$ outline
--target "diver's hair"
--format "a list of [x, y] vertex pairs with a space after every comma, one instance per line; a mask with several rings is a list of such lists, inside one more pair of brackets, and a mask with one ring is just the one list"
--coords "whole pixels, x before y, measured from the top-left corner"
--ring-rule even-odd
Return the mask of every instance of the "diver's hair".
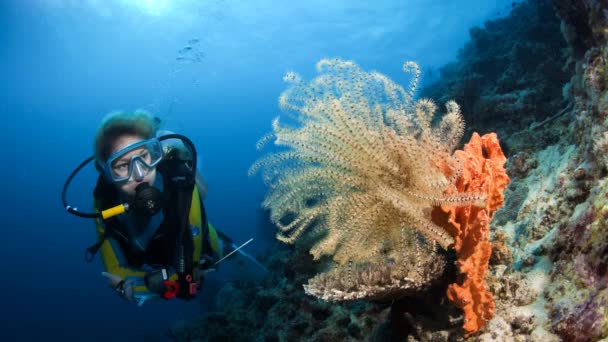
[[129, 112], [115, 111], [108, 114], [104, 117], [97, 131], [95, 139], [95, 156], [98, 162], [102, 163], [106, 161], [112, 151], [113, 142], [119, 137], [125, 135], [134, 135], [142, 137], [144, 139], [149, 139], [155, 137], [159, 127], [159, 120], [155, 119], [149, 112], [140, 109], [133, 112]]

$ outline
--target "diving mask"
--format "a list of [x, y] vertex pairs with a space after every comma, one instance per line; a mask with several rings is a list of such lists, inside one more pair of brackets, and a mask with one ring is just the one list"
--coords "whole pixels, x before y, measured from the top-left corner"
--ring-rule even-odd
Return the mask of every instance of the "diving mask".
[[152, 170], [159, 164], [163, 157], [163, 150], [161, 142], [155, 138], [140, 141], [127, 146], [112, 154], [104, 164], [103, 169], [107, 179], [113, 182], [121, 182], [128, 181], [133, 176], [136, 181], [140, 181]]

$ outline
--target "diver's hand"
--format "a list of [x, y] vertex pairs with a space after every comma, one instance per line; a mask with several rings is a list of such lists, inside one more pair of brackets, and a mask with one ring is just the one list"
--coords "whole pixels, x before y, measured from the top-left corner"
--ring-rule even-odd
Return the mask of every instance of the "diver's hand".
[[115, 291], [124, 298], [128, 300], [134, 300], [133, 293], [133, 287], [131, 282], [126, 282], [118, 275], [106, 272], [102, 272], [102, 276], [107, 277], [110, 282], [110, 284]]

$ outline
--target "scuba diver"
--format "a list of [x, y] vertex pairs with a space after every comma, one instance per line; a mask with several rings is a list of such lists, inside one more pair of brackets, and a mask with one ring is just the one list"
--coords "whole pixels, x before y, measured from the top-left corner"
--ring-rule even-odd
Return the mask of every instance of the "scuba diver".
[[[77, 167], [67, 180], [62, 193], [63, 204], [67, 211], [77, 216], [95, 219], [98, 241], [86, 250], [85, 258], [89, 263], [99, 250], [106, 271], [101, 274], [108, 279], [113, 289], [122, 297], [142, 305], [145, 301], [154, 298], [170, 299], [174, 298], [191, 299], [195, 297], [207, 272], [212, 271], [218, 263], [237, 252], [265, 270], [255, 259], [241, 250], [250, 240], [238, 247], [231, 240], [208, 223], [203, 203], [206, 187], [197, 171], [197, 154], [193, 143], [185, 136], [165, 131], [159, 131], [160, 120], [143, 111], [136, 111], [132, 113], [116, 112], [108, 114], [102, 121], [95, 138], [95, 154]], [[100, 174], [93, 193], [95, 213], [84, 213], [67, 204], [66, 195], [68, 186], [75, 175], [93, 159]]]

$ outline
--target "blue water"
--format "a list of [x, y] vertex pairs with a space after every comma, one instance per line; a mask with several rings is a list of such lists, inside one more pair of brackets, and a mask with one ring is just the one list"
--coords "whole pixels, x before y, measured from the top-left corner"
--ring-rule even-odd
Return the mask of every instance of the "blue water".
[[[268, 248], [274, 233], [259, 223], [259, 205], [265, 189], [259, 178], [247, 178], [247, 168], [260, 155], [255, 149], [255, 141], [270, 129], [271, 119], [280, 114], [276, 101], [283, 88], [282, 75], [291, 69], [311, 79], [316, 61], [329, 56], [356, 61], [364, 70], [376, 69], [404, 85], [408, 78], [400, 69], [404, 60], [415, 60], [423, 67], [423, 83], [437, 78], [439, 66], [454, 59], [458, 49], [468, 38], [468, 29], [509, 11], [511, 0], [420, 1], [280, 1], [62, 0], [6, 0], [0, 2], [0, 112], [2, 116], [1, 136], [4, 146], [0, 180], [4, 196], [1, 200], [1, 246], [0, 251], [2, 306], [0, 340], [151, 341], [165, 340], [164, 333], [176, 321], [194, 317], [212, 305], [212, 295], [187, 303], [177, 301], [152, 303], [140, 307], [117, 298], [101, 276], [102, 266], [98, 259], [89, 265], [83, 261], [84, 249], [95, 241], [93, 222], [68, 215], [61, 206], [60, 194], [63, 183], [74, 167], [92, 153], [93, 136], [101, 118], [108, 111], [146, 109], [163, 118], [164, 128], [187, 135], [196, 143], [209, 189], [206, 205], [210, 221], [241, 243], [254, 236], [255, 240], [246, 250], [256, 255]], [[69, 193], [70, 202], [83, 210], [89, 209], [96, 171], [90, 166], [76, 178]], [[206, 284], [210, 295], [225, 280], [215, 278]]]

